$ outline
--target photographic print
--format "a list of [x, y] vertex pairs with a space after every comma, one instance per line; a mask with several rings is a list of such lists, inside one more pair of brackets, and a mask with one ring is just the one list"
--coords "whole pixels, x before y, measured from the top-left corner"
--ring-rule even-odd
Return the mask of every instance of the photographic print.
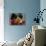
[[11, 13], [10, 20], [10, 25], [24, 25], [25, 23], [25, 15], [24, 17], [23, 13]]

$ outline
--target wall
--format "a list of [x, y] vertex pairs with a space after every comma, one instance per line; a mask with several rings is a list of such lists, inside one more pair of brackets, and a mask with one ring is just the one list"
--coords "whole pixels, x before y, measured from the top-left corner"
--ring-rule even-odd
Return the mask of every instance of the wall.
[[4, 10], [3, 5], [4, 7], [3, 0], [0, 0], [0, 42], [4, 41]]
[[[46, 0], [41, 0], [40, 3], [40, 7], [41, 11], [44, 9], [46, 9]], [[43, 23], [41, 20], [41, 25], [46, 26], [46, 19], [45, 21], [46, 17], [46, 11], [44, 11], [43, 14], [43, 16], [42, 16], [44, 20]]]
[[[21, 38], [25, 36], [31, 29], [33, 22], [34, 17], [36, 17], [36, 16], [35, 12], [39, 11], [40, 7], [40, 0], [4, 0], [4, 36], [5, 40], [10, 41], [17, 41]], [[16, 12], [14, 13], [19, 12], [21, 12], [25, 14], [26, 20], [26, 25], [20, 26], [13, 26], [9, 25], [9, 21], [8, 23], [9, 19], [9, 17], [12, 12]]]

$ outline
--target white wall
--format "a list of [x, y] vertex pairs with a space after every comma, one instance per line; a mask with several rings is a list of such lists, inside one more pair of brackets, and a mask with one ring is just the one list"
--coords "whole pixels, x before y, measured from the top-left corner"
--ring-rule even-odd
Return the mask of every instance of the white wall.
[[4, 41], [4, 11], [3, 7], [4, 5], [3, 0], [0, 0], [0, 42]]
[[[44, 9], [46, 9], [46, 0], [40, 0], [40, 7], [41, 11]], [[40, 24], [44, 26], [46, 26], [46, 11], [44, 11], [43, 14], [43, 21], [44, 19], [43, 23], [42, 20]]]

